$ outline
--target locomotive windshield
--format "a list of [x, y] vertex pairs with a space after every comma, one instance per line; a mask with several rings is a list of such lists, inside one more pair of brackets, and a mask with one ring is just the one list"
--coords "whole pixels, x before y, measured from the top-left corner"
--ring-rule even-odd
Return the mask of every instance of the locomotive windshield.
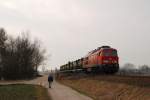
[[117, 56], [117, 51], [115, 50], [114, 50], [107, 49], [103, 50], [103, 54], [102, 52], [103, 56]]

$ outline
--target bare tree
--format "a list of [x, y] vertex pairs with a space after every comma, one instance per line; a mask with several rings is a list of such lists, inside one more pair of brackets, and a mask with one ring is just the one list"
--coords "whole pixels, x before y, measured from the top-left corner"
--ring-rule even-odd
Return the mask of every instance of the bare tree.
[[129, 70], [135, 69], [135, 65], [131, 63], [128, 63], [124, 64], [124, 65], [122, 69]]
[[6, 33], [4, 29], [2, 28], [0, 28], [0, 80], [2, 76], [3, 60], [3, 59], [6, 53], [5, 52], [5, 43], [7, 39]]
[[6, 50], [6, 55], [4, 59], [3, 70], [3, 77], [6, 79], [16, 79], [29, 78], [34, 77], [37, 73], [38, 66], [39, 66], [44, 62], [45, 58], [45, 52], [46, 52], [43, 48], [42, 50], [39, 42], [32, 42], [27, 34], [22, 34], [24, 35], [19, 36], [16, 38], [9, 37]]
[[139, 72], [145, 74], [149, 73], [150, 75], [150, 67], [147, 65], [143, 65], [139, 67]]
[[130, 63], [125, 63], [127, 64], [123, 64], [125, 65], [121, 68], [120, 69], [119, 74], [124, 75], [132, 75], [137, 73], [137, 70], [134, 64]]
[[40, 44], [39, 40], [37, 40], [33, 43], [32, 47], [34, 47], [34, 51], [32, 57], [33, 57], [32, 60], [35, 71], [37, 72], [38, 68], [38, 66], [42, 65], [43, 64], [44, 66], [44, 62], [46, 59], [46, 55], [45, 57], [46, 50], [44, 49], [40, 49], [41, 47], [40, 48]]

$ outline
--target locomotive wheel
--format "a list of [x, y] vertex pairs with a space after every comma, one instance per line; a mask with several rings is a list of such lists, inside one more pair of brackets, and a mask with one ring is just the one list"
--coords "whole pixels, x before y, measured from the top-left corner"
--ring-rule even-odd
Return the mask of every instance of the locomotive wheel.
[[104, 66], [103, 69], [104, 73], [109, 74], [114, 74], [118, 72], [119, 68], [118, 66], [111, 66], [113, 67], [108, 66]]
[[90, 68], [85, 68], [84, 71], [87, 75], [88, 74], [92, 72], [92, 69]]

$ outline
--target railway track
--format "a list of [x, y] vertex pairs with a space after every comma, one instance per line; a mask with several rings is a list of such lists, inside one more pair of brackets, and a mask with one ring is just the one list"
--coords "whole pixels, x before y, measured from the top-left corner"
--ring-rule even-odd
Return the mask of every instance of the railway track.
[[131, 78], [138, 79], [136, 78], [141, 79], [150, 79], [150, 76], [137, 75], [121, 75], [115, 74], [117, 75], [104, 75], [110, 77], [114, 77], [127, 78]]
[[[122, 78], [142, 78], [143, 79], [144, 78], [144, 79], [150, 79], [150, 75], [147, 75], [147, 76], [146, 75], [119, 75], [119, 74], [109, 75], [109, 74], [97, 74], [97, 73], [89, 73], [89, 74], [83, 73], [83, 71], [80, 69], [78, 70], [78, 72], [76, 72], [76, 70], [71, 70], [72, 71], [68, 70], [68, 71], [61, 71], [62, 74], [66, 74], [66, 72], [69, 72], [67, 74], [69, 74], [69, 75], [75, 75], [75, 76], [86, 76], [86, 77], [91, 77], [91, 76], [103, 76], [103, 77], [120, 77], [121, 78], [122, 77]], [[65, 72], [65, 73], [64, 73]]]
[[65, 79], [78, 79], [76, 80], [81, 79], [88, 79], [93, 80], [104, 81], [113, 82], [111, 83], [115, 82], [119, 83], [126, 84], [134, 85], [144, 87], [150, 87], [150, 76], [146, 76], [136, 75], [137, 76], [133, 75], [108, 75], [92, 74], [76, 73], [67, 73], [66, 75], [66, 73], [61, 76]]

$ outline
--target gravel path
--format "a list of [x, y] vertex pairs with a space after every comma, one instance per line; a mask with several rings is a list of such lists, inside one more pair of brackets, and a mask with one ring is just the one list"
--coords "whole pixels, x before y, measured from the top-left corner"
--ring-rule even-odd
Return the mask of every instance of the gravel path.
[[92, 99], [86, 96], [81, 94], [78, 92], [77, 92], [70, 88], [60, 84], [55, 81], [54, 82], [52, 85], [52, 87], [53, 88], [49, 89], [50, 95], [51, 93], [52, 100], [92, 100]]

